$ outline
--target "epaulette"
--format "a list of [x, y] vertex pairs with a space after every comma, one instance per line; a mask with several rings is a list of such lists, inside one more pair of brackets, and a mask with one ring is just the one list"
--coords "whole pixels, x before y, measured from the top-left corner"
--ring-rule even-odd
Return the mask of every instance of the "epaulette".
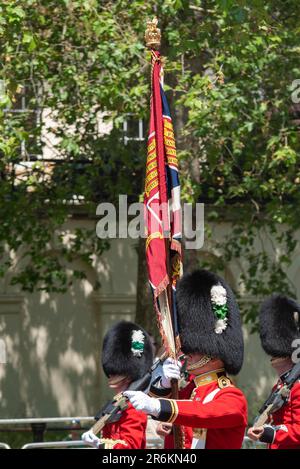
[[218, 378], [218, 387], [221, 389], [231, 386], [231, 387], [235, 387], [234, 386], [229, 378], [225, 375], [224, 375]]

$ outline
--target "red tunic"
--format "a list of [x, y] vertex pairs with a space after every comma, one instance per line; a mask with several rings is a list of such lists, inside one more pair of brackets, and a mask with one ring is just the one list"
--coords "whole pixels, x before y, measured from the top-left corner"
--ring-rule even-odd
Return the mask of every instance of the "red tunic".
[[[216, 375], [215, 371], [195, 378], [184, 390], [180, 392], [180, 400], [160, 399], [161, 405], [161, 411], [157, 419], [161, 421], [165, 421], [184, 426], [183, 430], [186, 439], [185, 448], [190, 448], [193, 436], [197, 440], [202, 433], [206, 430], [205, 449], [240, 449], [242, 445], [247, 421], [247, 402], [242, 392], [237, 388], [225, 376], [225, 382], [220, 379], [220, 374]], [[166, 437], [166, 447], [171, 447], [172, 436]]]
[[269, 445], [269, 449], [300, 449], [300, 381], [294, 384], [291, 390], [288, 402], [283, 407], [273, 414], [272, 425], [276, 430], [273, 443]]
[[138, 411], [128, 402], [128, 408], [122, 412], [122, 416], [119, 421], [112, 423], [106, 425], [102, 432], [102, 437], [114, 440], [123, 440], [125, 444], [116, 443], [113, 449], [146, 449], [146, 438], [147, 416], [144, 412]]

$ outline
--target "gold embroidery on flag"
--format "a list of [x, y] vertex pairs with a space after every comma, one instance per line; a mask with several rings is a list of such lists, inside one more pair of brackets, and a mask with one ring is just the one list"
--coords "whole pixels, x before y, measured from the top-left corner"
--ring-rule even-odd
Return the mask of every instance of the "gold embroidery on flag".
[[150, 151], [148, 151], [147, 156], [147, 161], [151, 160], [155, 155], [156, 157], [156, 148], [154, 148]]
[[154, 179], [153, 182], [146, 186], [145, 191], [145, 192], [147, 196], [148, 197], [151, 191], [152, 190], [157, 187], [159, 183], [158, 179]]
[[147, 250], [150, 243], [153, 239], [158, 239], [156, 238], [163, 239], [163, 237], [161, 233], [159, 232], [155, 232], [153, 233], [147, 238], [146, 243], [146, 250]]
[[175, 148], [175, 143], [174, 139], [170, 139], [165, 137], [164, 140], [165, 145], [167, 145], [173, 148]]
[[166, 119], [164, 119], [164, 127], [173, 131], [173, 127], [172, 122], [171, 122]]
[[153, 157], [148, 159], [146, 165], [146, 171], [148, 168], [149, 164], [152, 164], [155, 160], [156, 162], [156, 152], [153, 159]]
[[164, 130], [164, 136], [167, 137], [171, 137], [169, 138], [174, 139], [174, 133], [172, 131], [165, 129]]
[[148, 145], [148, 154], [153, 150], [156, 148], [156, 143], [155, 139], [150, 143]]
[[148, 168], [149, 164], [154, 163], [152, 162], [157, 161], [157, 156], [156, 151], [150, 155], [148, 155], [147, 160], [146, 169]]
[[170, 156], [168, 156], [167, 159], [168, 160], [168, 164], [171, 164], [177, 167], [178, 166], [178, 162], [177, 158]]
[[150, 172], [149, 172], [146, 178], [146, 187], [154, 178], [158, 177], [158, 173], [157, 169], [154, 169]]
[[164, 147], [166, 148], [166, 153], [167, 155], [171, 155], [175, 157], [177, 156], [176, 151], [176, 149], [168, 146]]
[[147, 174], [150, 173], [151, 170], [157, 167], [157, 162], [158, 161], [154, 160], [152, 161], [148, 164], [147, 165]]

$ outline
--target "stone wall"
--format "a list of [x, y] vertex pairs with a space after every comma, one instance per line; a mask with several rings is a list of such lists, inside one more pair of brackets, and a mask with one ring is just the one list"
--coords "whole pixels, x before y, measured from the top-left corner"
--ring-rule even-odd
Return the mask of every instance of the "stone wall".
[[[137, 274], [137, 240], [124, 239], [111, 241], [111, 248], [100, 258], [95, 258], [92, 268], [81, 264], [88, 278], [84, 280], [76, 280], [66, 294], [49, 294], [42, 292], [30, 294], [21, 292], [15, 287], [10, 287], [8, 277], [0, 284], [0, 340], [5, 344], [6, 364], [0, 362], [0, 418], [67, 416], [74, 415], [93, 415], [111, 394], [107, 388], [105, 378], [100, 370], [100, 351], [103, 336], [110, 325], [121, 319], [134, 319], [135, 311]], [[246, 393], [249, 400], [250, 415], [255, 414], [275, 378], [268, 359], [263, 352], [257, 334], [251, 335], [245, 326], [244, 330], [246, 347], [244, 366], [236, 381]], [[239, 278], [243, 268], [242, 262], [237, 261], [227, 266], [224, 276], [233, 288], [239, 289]], [[187, 253], [187, 259], [192, 258], [194, 268], [204, 256], [218, 255], [209, 241], [198, 253]], [[299, 259], [295, 259], [289, 275], [299, 289]], [[70, 231], [80, 224], [93, 224], [92, 220], [69, 221], [65, 228]], [[228, 225], [219, 224], [215, 236], [223, 236], [228, 229]], [[101, 284], [100, 291], [94, 292], [92, 286], [98, 279]], [[243, 302], [261, 300], [254, 298], [243, 297]]]

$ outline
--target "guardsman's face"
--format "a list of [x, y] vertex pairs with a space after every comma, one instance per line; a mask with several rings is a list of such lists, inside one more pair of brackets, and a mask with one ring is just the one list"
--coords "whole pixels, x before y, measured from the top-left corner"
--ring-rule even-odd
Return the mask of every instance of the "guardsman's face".
[[124, 391], [127, 390], [131, 382], [131, 381], [129, 378], [117, 376], [110, 376], [108, 380], [108, 384], [110, 388], [115, 390], [116, 393], [119, 393]]
[[190, 354], [186, 355], [187, 359], [187, 365], [190, 366], [196, 363], [201, 360], [204, 356], [204, 354], [198, 353], [193, 353], [195, 354]]

